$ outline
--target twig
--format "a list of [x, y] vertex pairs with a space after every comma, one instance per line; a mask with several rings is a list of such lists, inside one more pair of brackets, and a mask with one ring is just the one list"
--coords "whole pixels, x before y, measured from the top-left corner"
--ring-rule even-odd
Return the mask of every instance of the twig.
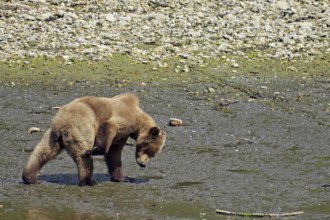
[[223, 99], [222, 99], [219, 104], [219, 105], [223, 107], [223, 106], [227, 106], [232, 104], [240, 102], [237, 100]]
[[244, 140], [250, 143], [256, 143], [256, 142], [250, 139], [246, 138], [242, 138], [242, 140]]
[[300, 215], [304, 213], [304, 212], [301, 211], [297, 212], [284, 213], [280, 214], [268, 213], [254, 213], [236, 212], [232, 212], [218, 209], [217, 208], [216, 213], [226, 215], [238, 216], [247, 217], [284, 217]]
[[53, 110], [58, 110], [62, 107], [58, 106], [49, 106], [49, 110], [55, 109]]

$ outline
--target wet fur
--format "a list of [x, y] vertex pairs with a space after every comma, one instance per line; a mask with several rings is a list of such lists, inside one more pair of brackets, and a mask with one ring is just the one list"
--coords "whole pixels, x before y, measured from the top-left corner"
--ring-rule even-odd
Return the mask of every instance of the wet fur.
[[76, 163], [78, 169], [79, 185], [94, 185], [92, 178], [93, 170], [93, 160], [91, 155], [104, 155], [112, 181], [125, 181], [122, 171], [121, 156], [122, 149], [125, 145], [128, 138], [130, 137], [136, 140], [136, 160], [139, 165], [143, 167], [146, 165], [150, 158], [155, 156], [163, 147], [166, 137], [165, 133], [156, 124], [153, 119], [139, 108], [139, 100], [134, 94], [126, 93], [121, 95], [110, 98], [88, 96], [79, 98], [62, 107], [55, 116], [50, 127], [45, 133], [42, 139], [31, 154], [23, 171], [22, 176], [23, 182], [27, 184], [32, 184], [37, 183], [37, 175], [40, 170], [49, 160], [54, 159], [64, 148]]

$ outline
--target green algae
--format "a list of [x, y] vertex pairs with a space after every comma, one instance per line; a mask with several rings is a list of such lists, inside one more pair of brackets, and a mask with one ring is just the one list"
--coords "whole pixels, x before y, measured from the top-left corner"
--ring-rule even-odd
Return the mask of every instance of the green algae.
[[[28, 85], [34, 82], [40, 82], [46, 85], [55, 84], [69, 84], [87, 81], [97, 83], [101, 82], [110, 84], [129, 83], [176, 83], [210, 82], [223, 84], [232, 83], [232, 87], [237, 87], [248, 92], [250, 88], [245, 88], [241, 85], [235, 85], [230, 79], [243, 76], [252, 79], [262, 80], [263, 79], [275, 80], [280, 77], [299, 78], [307, 79], [320, 76], [330, 77], [329, 69], [330, 69], [329, 55], [324, 55], [312, 60], [292, 60], [258, 59], [254, 58], [252, 59], [227, 55], [216, 58], [203, 59], [201, 63], [195, 63], [191, 60], [178, 57], [172, 57], [162, 62], [168, 64], [164, 67], [159, 67], [152, 63], [147, 64], [137, 63], [128, 55], [114, 55], [106, 61], [81, 61], [73, 59], [69, 61], [59, 58], [47, 58], [45, 57], [21, 59], [11, 63], [0, 63], [0, 82], [3, 83], [9, 82], [24, 85]], [[234, 60], [239, 64], [239, 68], [232, 68], [230, 61]], [[189, 71], [184, 71], [185, 64], [189, 67]]]

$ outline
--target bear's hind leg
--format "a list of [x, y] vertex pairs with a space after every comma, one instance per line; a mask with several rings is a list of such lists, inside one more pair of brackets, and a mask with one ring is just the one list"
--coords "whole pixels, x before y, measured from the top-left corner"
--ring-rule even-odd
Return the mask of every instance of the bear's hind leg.
[[48, 129], [44, 134], [41, 141], [39, 143], [35, 148], [31, 154], [24, 168], [22, 175], [23, 183], [28, 184], [33, 184], [37, 183], [37, 177], [38, 173], [43, 166], [49, 161], [54, 158], [60, 153], [62, 149], [60, 145], [57, 141], [53, 139], [51, 133], [51, 129]]

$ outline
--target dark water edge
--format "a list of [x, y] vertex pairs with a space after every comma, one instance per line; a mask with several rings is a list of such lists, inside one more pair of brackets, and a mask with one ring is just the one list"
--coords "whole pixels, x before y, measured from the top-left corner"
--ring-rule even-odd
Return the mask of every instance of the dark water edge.
[[[328, 219], [330, 215], [330, 188], [325, 186], [330, 183], [330, 138], [329, 134], [330, 116], [330, 78], [325, 66], [316, 72], [306, 70], [305, 74], [299, 73], [290, 75], [248, 72], [224, 73], [216, 68], [207, 70], [211, 73], [207, 78], [202, 72], [195, 73], [189, 82], [175, 81], [167, 82], [154, 80], [149, 82], [143, 79], [135, 83], [125, 79], [111, 81], [107, 79], [85, 80], [60, 79], [23, 83], [21, 79], [3, 79], [0, 88], [1, 103], [0, 130], [2, 141], [0, 147], [0, 219], [216, 219], [242, 219], [238, 217], [220, 216], [214, 212], [218, 209], [246, 212], [280, 213], [298, 211], [305, 211], [297, 219]], [[94, 163], [95, 167], [94, 176], [99, 185], [91, 187], [78, 187], [77, 173], [75, 165], [65, 152], [42, 169], [40, 176], [43, 184], [34, 186], [27, 186], [20, 183], [20, 174], [31, 151], [41, 138], [42, 133], [29, 134], [27, 130], [33, 126], [46, 130], [55, 112], [50, 106], [60, 106], [79, 96], [87, 95], [112, 96], [127, 91], [135, 92], [140, 98], [142, 108], [150, 114], [167, 133], [168, 137], [164, 151], [154, 159], [146, 169], [140, 169], [134, 161], [134, 147], [128, 145], [123, 152], [124, 173], [136, 181], [122, 184], [109, 182], [105, 165], [102, 158], [95, 156]], [[183, 127], [172, 127], [166, 126], [171, 116], [183, 119]], [[222, 72], [217, 78], [216, 71]]]

